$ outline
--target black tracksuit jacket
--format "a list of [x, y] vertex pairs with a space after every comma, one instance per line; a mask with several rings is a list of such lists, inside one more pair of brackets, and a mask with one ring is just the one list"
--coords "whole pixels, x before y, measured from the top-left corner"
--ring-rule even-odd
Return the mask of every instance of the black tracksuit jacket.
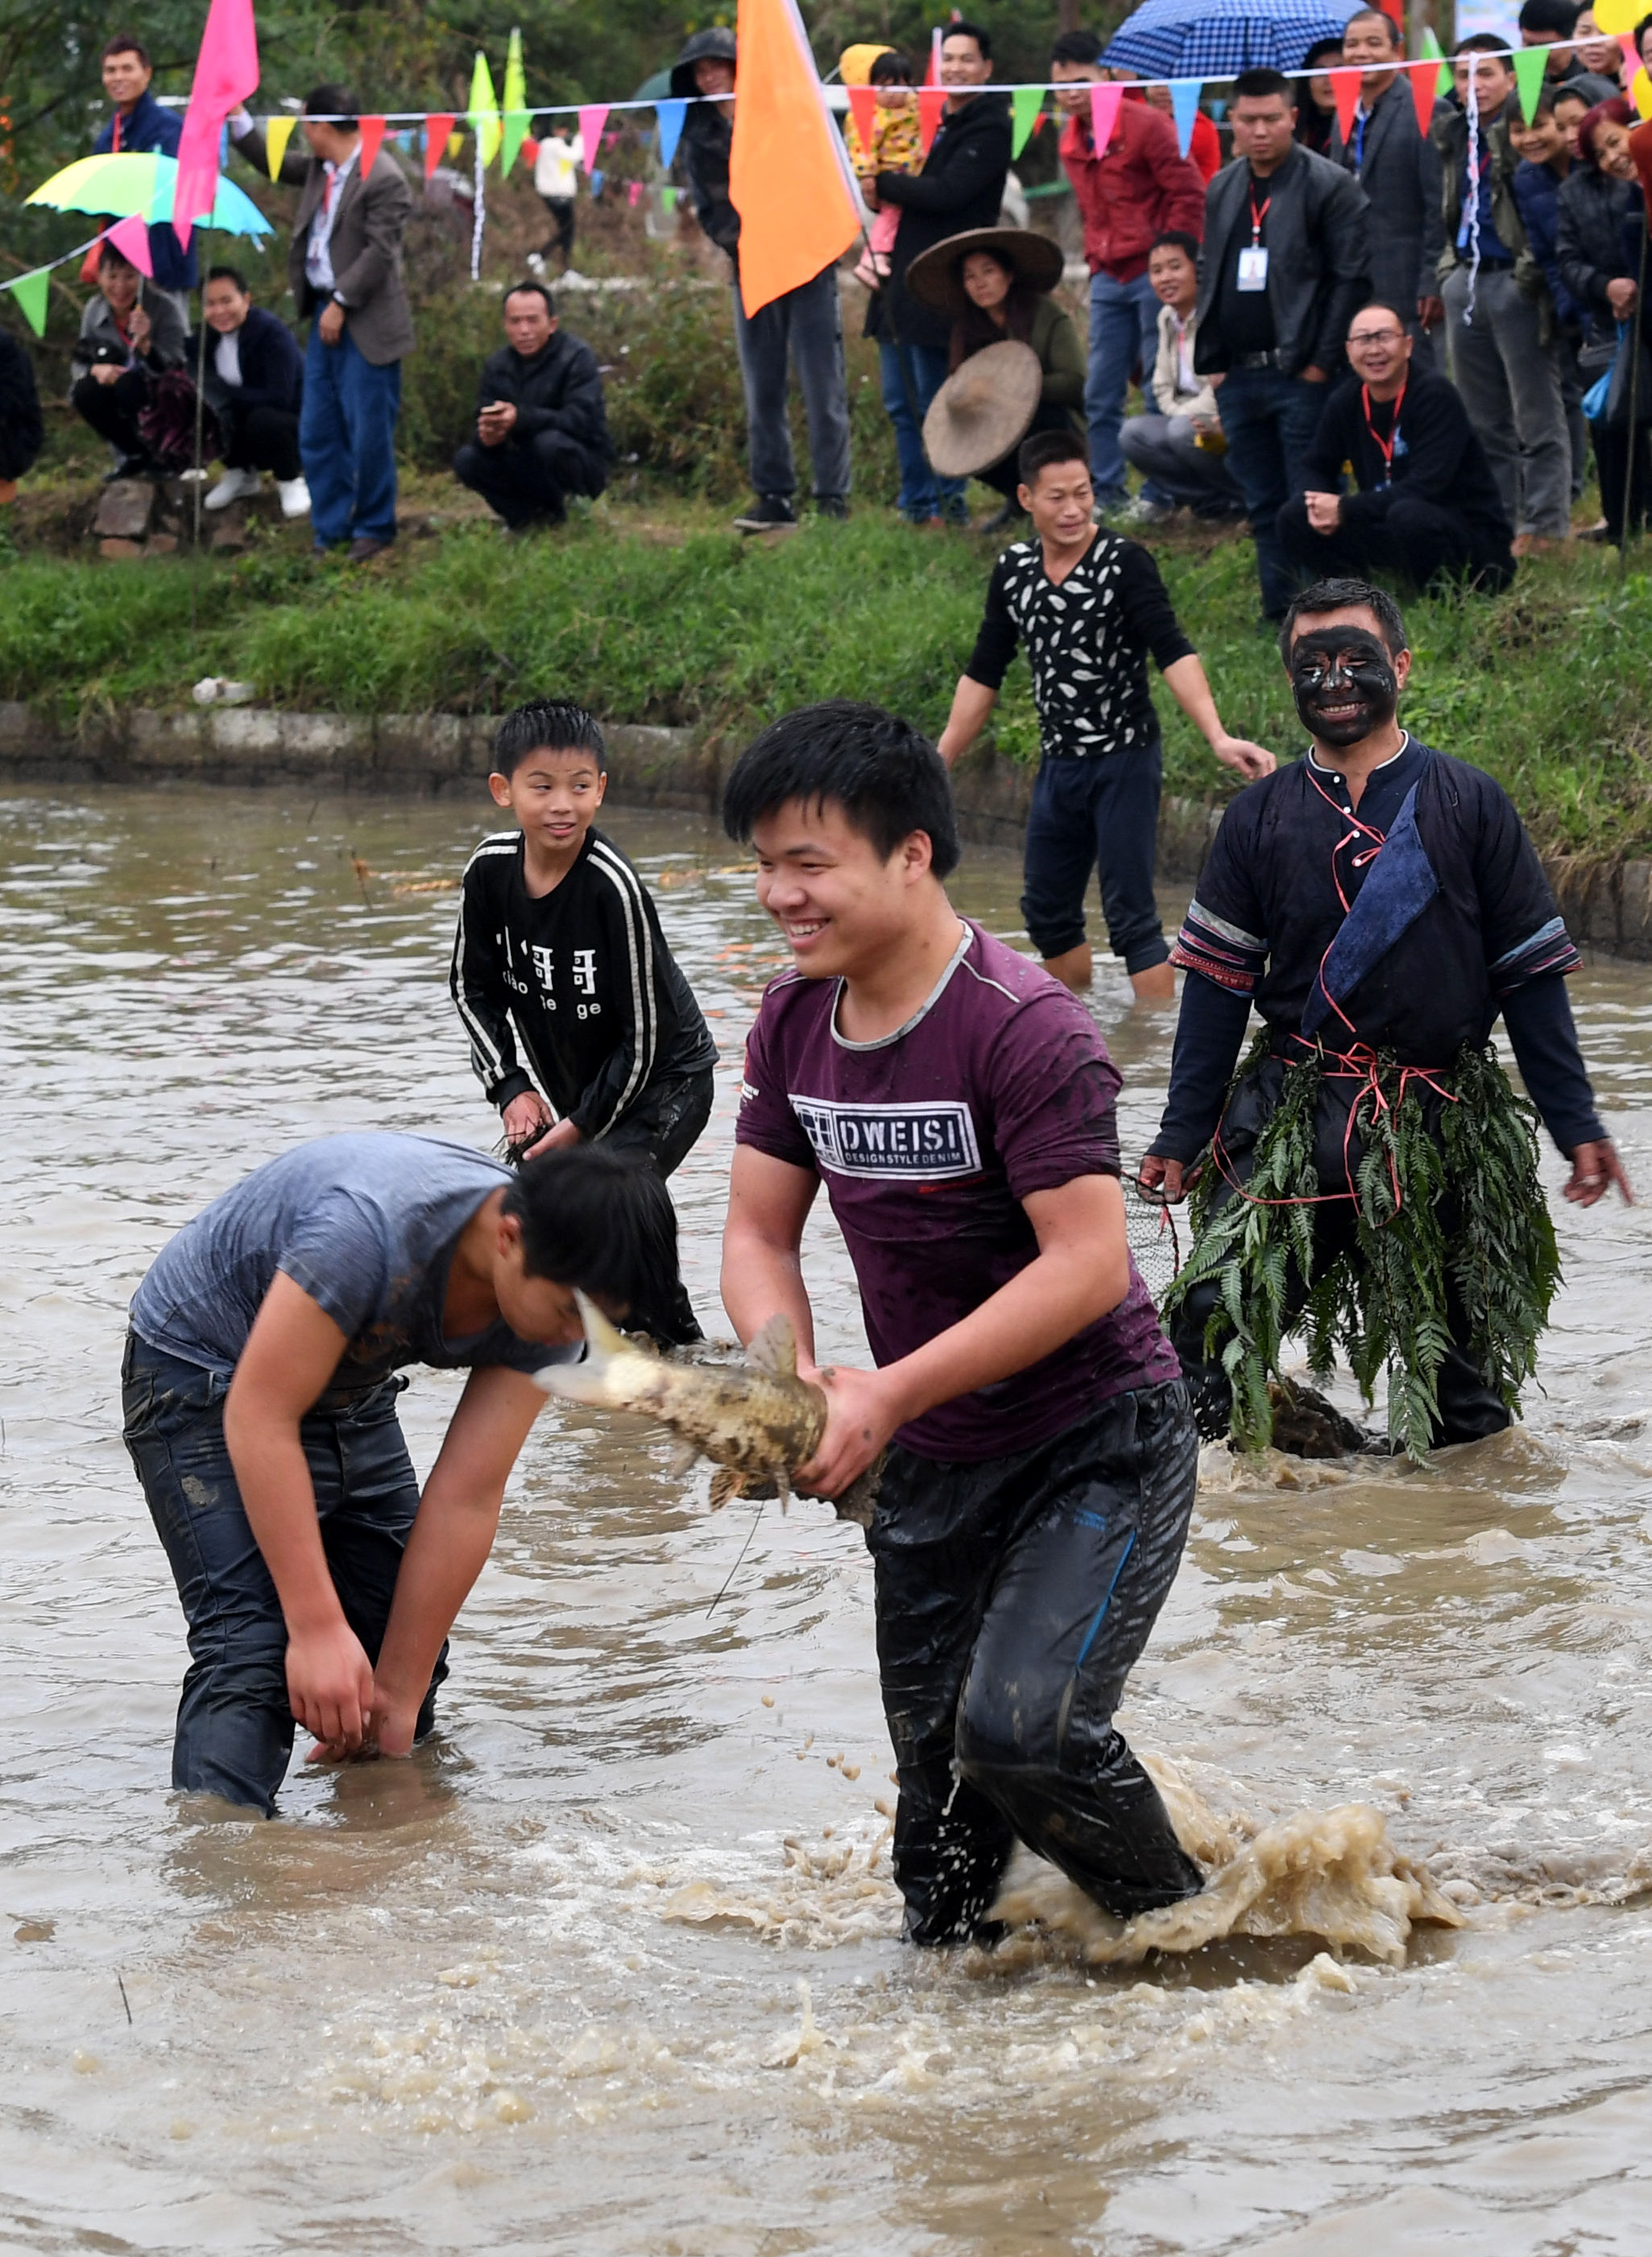
[[586, 1140], [611, 1133], [653, 1085], [711, 1068], [717, 1053], [692, 991], [665, 944], [653, 902], [627, 859], [594, 827], [568, 874], [550, 894], [535, 899], [523, 881], [524, 840], [519, 831], [498, 834], [479, 844], [465, 872], [450, 977], [451, 991], [470, 1041], [472, 1064], [491, 1102], [501, 1109], [536, 1086], [561, 1118], [570, 1118]]

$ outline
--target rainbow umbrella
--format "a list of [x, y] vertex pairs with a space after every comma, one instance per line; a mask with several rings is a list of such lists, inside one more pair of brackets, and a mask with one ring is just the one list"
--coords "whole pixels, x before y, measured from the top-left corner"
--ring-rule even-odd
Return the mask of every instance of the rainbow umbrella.
[[[103, 153], [78, 159], [53, 176], [25, 199], [27, 204], [116, 217], [140, 216], [152, 224], [171, 221], [178, 167], [177, 159], [157, 152]], [[272, 224], [244, 192], [221, 174], [212, 214], [198, 224], [231, 234], [261, 237], [273, 232]]]

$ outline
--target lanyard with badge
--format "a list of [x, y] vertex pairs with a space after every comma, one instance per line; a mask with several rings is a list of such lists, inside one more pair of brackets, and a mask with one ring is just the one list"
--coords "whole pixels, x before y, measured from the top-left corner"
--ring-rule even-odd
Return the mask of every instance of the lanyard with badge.
[[1369, 435], [1382, 457], [1384, 468], [1381, 487], [1385, 489], [1392, 484], [1393, 463], [1400, 435], [1400, 422], [1406, 387], [1403, 383], [1394, 402], [1387, 441], [1377, 432], [1372, 416], [1369, 387], [1362, 383], [1361, 394], [1363, 414]]
[[1271, 205], [1271, 193], [1258, 210], [1253, 185], [1249, 195], [1253, 231], [1251, 246], [1239, 250], [1236, 287], [1240, 293], [1254, 293], [1266, 291], [1268, 264], [1268, 250], [1260, 244], [1261, 230]]

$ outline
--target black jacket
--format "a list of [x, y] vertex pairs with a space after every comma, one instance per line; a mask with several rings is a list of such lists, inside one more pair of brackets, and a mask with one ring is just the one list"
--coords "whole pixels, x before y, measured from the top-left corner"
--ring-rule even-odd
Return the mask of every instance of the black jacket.
[[[1514, 175], [1522, 159], [1513, 145], [1507, 109], [1482, 130], [1489, 167], [1492, 216], [1498, 236], [1514, 263], [1515, 278], [1523, 295], [1547, 301], [1547, 293], [1538, 262], [1528, 244], [1514, 187]], [[1468, 252], [1457, 244], [1462, 220], [1468, 141], [1468, 123], [1465, 112], [1449, 108], [1437, 117], [1431, 131], [1441, 161], [1443, 237], [1440, 267], [1441, 279], [1455, 265], [1468, 264]]]
[[[1343, 517], [1352, 532], [1381, 519], [1398, 493], [1445, 508], [1465, 520], [1479, 556], [1507, 558], [1513, 538], [1495, 479], [1456, 387], [1439, 376], [1413, 368], [1401, 400], [1390, 484], [1385, 484], [1385, 461], [1365, 415], [1360, 382], [1352, 377], [1331, 389], [1303, 466], [1304, 485], [1309, 492], [1337, 492], [1345, 463], [1352, 465], [1359, 492], [1342, 497]], [[1385, 440], [1389, 435], [1390, 409], [1373, 402], [1373, 420]]]
[[733, 122], [714, 102], [692, 102], [685, 119], [675, 161], [686, 175], [696, 216], [707, 237], [737, 263], [741, 220], [730, 198], [730, 168]]
[[575, 335], [558, 329], [538, 355], [526, 358], [508, 346], [491, 355], [483, 366], [477, 390], [477, 409], [493, 403], [515, 405], [518, 413], [510, 443], [526, 443], [546, 431], [556, 431], [575, 442], [584, 453], [597, 478], [591, 493], [601, 493], [614, 451], [606, 424], [604, 393], [599, 367], [594, 351]]
[[[204, 397], [215, 412], [246, 412], [258, 407], [271, 407], [297, 414], [300, 408], [304, 368], [303, 355], [286, 324], [272, 312], [254, 305], [238, 332], [241, 384], [229, 386], [218, 374], [215, 363], [216, 332], [207, 336], [204, 365]], [[196, 332], [187, 339], [184, 365], [192, 374], [200, 364], [201, 337]]]
[[1370, 205], [1370, 282], [1373, 299], [1391, 304], [1408, 324], [1415, 321], [1417, 299], [1437, 295], [1437, 269], [1443, 242], [1439, 152], [1431, 138], [1418, 131], [1410, 85], [1402, 76], [1379, 98], [1359, 140], [1345, 145], [1340, 130], [1333, 126], [1329, 155], [1358, 180]]
[[921, 173], [880, 173], [875, 183], [879, 199], [900, 209], [889, 280], [872, 300], [866, 333], [942, 352], [950, 349], [951, 317], [918, 305], [904, 290], [904, 275], [914, 258], [935, 244], [965, 230], [998, 223], [1011, 159], [1011, 106], [1008, 96], [985, 95], [975, 97], [956, 114], [944, 113]]
[[0, 329], [0, 479], [14, 480], [26, 473], [39, 455], [43, 443], [43, 423], [32, 359], [25, 345], [8, 331]]
[[[1353, 315], [1370, 297], [1369, 205], [1362, 188], [1342, 167], [1296, 145], [1268, 180], [1267, 296], [1273, 316], [1278, 367], [1289, 377], [1311, 365], [1331, 371], [1343, 361], [1343, 342]], [[1250, 238], [1249, 164], [1241, 160], [1224, 167], [1208, 186], [1194, 356], [1196, 372], [1225, 372], [1231, 364], [1215, 314], [1220, 278]]]
[[1625, 255], [1624, 224], [1635, 195], [1630, 184], [1615, 181], [1592, 166], [1575, 166], [1559, 188], [1556, 258], [1565, 288], [1596, 334], [1613, 338], [1614, 320], [1606, 287], [1609, 281], [1635, 273]]
[[501, 1109], [536, 1085], [561, 1117], [570, 1118], [588, 1140], [606, 1135], [662, 1079], [707, 1071], [717, 1053], [692, 991], [666, 945], [653, 902], [628, 860], [594, 827], [569, 872], [551, 893], [535, 900], [522, 883], [524, 846], [519, 831], [491, 836], [477, 848], [464, 875], [450, 978], [451, 990], [470, 1041], [472, 1064], [491, 1102]]

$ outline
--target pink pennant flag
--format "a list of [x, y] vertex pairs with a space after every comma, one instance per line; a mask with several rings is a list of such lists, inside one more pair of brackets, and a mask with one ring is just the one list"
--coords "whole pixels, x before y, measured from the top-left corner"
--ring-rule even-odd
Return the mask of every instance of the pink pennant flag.
[[360, 145], [357, 163], [357, 175], [364, 182], [371, 173], [385, 134], [387, 119], [383, 116], [364, 116], [359, 118]]
[[172, 222], [180, 246], [187, 248], [193, 223], [211, 215], [216, 197], [221, 134], [228, 115], [257, 93], [260, 74], [252, 0], [211, 0], [180, 141]]
[[591, 104], [581, 107], [578, 111], [578, 126], [581, 140], [582, 161], [589, 176], [595, 169], [601, 145], [601, 138], [609, 108], [608, 104]]
[[1345, 145], [1351, 141], [1362, 90], [1363, 72], [1359, 67], [1334, 69], [1328, 74], [1332, 88], [1338, 126]]
[[132, 216], [123, 219], [106, 231], [102, 239], [117, 251], [145, 277], [153, 279], [153, 269], [147, 222], [140, 216]]
[[634, 208], [639, 201], [643, 192], [643, 184], [639, 180], [632, 180], [627, 184], [628, 202]]
[[456, 121], [455, 114], [434, 113], [426, 118], [426, 141], [424, 159], [424, 170], [427, 181], [431, 180], [444, 153], [448, 138], [453, 132]]
[[1112, 139], [1124, 94], [1123, 84], [1116, 82], [1092, 82], [1091, 88], [1091, 123], [1094, 154], [1098, 158], [1104, 154]]

